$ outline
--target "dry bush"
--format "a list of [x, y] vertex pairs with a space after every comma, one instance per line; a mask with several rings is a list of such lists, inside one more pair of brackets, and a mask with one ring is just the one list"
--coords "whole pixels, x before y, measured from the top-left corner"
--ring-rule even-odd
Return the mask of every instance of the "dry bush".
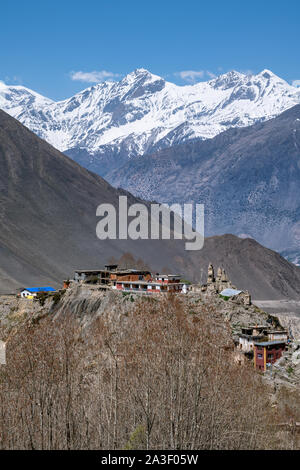
[[143, 298], [136, 302], [134, 312], [120, 318], [98, 319], [84, 330], [72, 314], [56, 320], [49, 317], [37, 324], [24, 327], [10, 341], [7, 353], [7, 366], [0, 371], [0, 448], [5, 449], [239, 449], [250, 449], [280, 447], [281, 442], [275, 434], [278, 417], [269, 406], [269, 391], [250, 365], [240, 366], [233, 361], [230, 332], [212, 309], [205, 309], [199, 314], [189, 313], [180, 297], [171, 295], [159, 302], [153, 298]]

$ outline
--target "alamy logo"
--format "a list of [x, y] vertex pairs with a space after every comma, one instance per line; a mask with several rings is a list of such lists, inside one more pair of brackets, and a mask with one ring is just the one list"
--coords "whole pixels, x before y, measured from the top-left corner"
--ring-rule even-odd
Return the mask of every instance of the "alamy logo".
[[137, 203], [128, 206], [127, 196], [119, 196], [119, 201], [118, 212], [114, 205], [108, 203], [100, 204], [97, 209], [96, 215], [101, 218], [97, 225], [96, 230], [97, 237], [101, 240], [110, 239], [119, 239], [124, 240], [128, 239], [136, 240], [140, 239], [165, 240], [189, 240], [185, 242], [185, 249], [193, 251], [202, 249], [204, 242], [204, 204], [172, 204], [172, 205], [152, 203], [147, 204]]

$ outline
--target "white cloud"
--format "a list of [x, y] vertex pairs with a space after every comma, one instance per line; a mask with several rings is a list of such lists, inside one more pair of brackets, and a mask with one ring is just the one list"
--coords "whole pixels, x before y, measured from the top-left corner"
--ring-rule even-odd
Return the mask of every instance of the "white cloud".
[[70, 74], [71, 79], [74, 81], [79, 81], [89, 83], [96, 83], [101, 82], [105, 80], [114, 79], [120, 76], [119, 75], [119, 74], [111, 72], [104, 70], [100, 71], [85, 72], [81, 71], [72, 71]]
[[292, 83], [292, 85], [296, 87], [300, 87], [300, 80], [294, 80]]
[[209, 71], [206, 71], [205, 73], [208, 77], [212, 79], [215, 78], [216, 78], [216, 74], [213, 73]]
[[194, 83], [198, 81], [200, 79], [202, 79], [206, 77], [211, 78], [215, 78], [215, 74], [209, 71], [199, 70], [200, 71], [189, 70], [185, 70], [187, 71], [183, 71], [175, 73], [176, 76], [189, 83]]
[[254, 75], [254, 73], [251, 69], [247, 69], [245, 70], [239, 70], [239, 72], [243, 74], [248, 76], [253, 75]]
[[21, 77], [14, 75], [16, 76], [6, 76], [2, 79], [0, 79], [0, 81], [2, 84], [3, 85], [7, 84], [12, 85], [21, 85], [22, 83], [22, 81]]
[[180, 77], [182, 79], [188, 82], [195, 82], [196, 80], [204, 77], [204, 71], [194, 71], [191, 70], [187, 71], [182, 71], [175, 74]]

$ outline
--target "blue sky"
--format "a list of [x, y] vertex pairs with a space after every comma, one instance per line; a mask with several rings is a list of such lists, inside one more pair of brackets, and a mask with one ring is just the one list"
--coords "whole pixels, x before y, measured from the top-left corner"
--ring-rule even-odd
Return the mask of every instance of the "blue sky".
[[[288, 81], [300, 80], [300, 38], [299, 30], [300, 0], [271, 1], [267, 0], [229, 0], [225, 1], [167, 0], [135, 1], [97, 0], [71, 1], [67, 0], [21, 1], [1, 2], [0, 27], [0, 79], [9, 84], [22, 84], [54, 99], [63, 99], [92, 84], [91, 80], [101, 80], [104, 76], [116, 79], [141, 66], [178, 84], [207, 79], [213, 74], [217, 75], [230, 70], [251, 71], [255, 73], [267, 68]], [[187, 75], [181, 72], [195, 72]]]

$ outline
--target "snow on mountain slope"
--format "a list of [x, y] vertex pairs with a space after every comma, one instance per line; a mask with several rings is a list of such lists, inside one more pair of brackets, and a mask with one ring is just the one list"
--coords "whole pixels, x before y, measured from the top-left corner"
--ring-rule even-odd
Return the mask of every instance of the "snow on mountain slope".
[[177, 203], [182, 204], [191, 202], [205, 204], [205, 236], [230, 233], [243, 237], [253, 238], [265, 246], [285, 253], [289, 260], [295, 262], [300, 253], [300, 104], [289, 109], [272, 119], [239, 129], [230, 129], [211, 139], [190, 141], [149, 154], [132, 159], [121, 167], [107, 174], [106, 178], [113, 186], [122, 188], [143, 199], [154, 200], [170, 204]]
[[118, 82], [104, 82], [91, 87], [64, 101], [55, 102], [21, 86], [10, 86], [0, 83], [0, 108], [6, 111], [56, 148], [67, 153], [83, 165], [103, 175], [113, 168], [117, 168], [129, 158], [173, 145], [179, 144], [188, 139], [200, 138], [204, 139], [211, 138], [231, 127], [244, 127], [259, 121], [267, 120], [300, 102], [300, 91], [266, 69], [257, 75], [247, 75], [233, 71], [222, 75], [215, 79], [187, 86], [177, 86], [143, 69], [137, 69]]

